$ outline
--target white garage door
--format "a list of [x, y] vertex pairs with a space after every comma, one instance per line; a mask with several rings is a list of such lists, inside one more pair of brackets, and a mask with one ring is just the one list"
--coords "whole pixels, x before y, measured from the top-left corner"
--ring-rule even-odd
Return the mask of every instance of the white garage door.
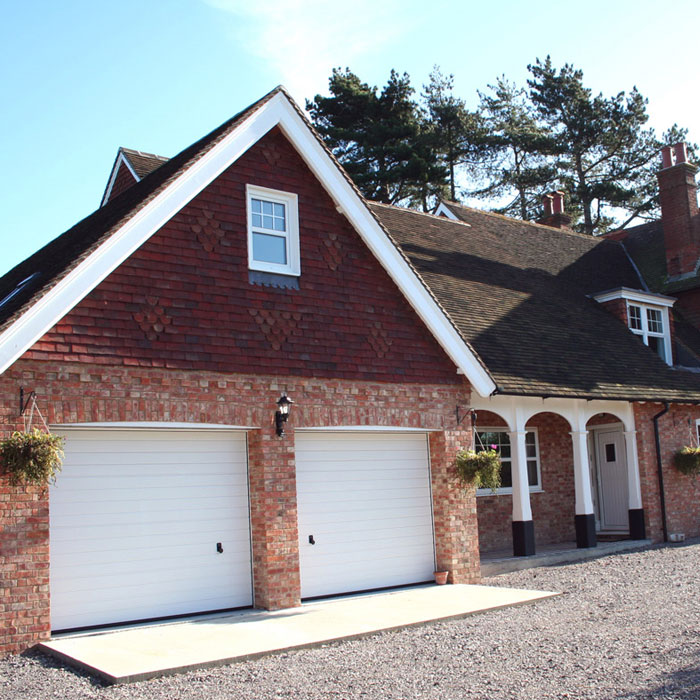
[[432, 579], [434, 567], [434, 547], [427, 435], [422, 434], [296, 432], [297, 489], [300, 548], [301, 592], [303, 598], [422, 582]]
[[50, 493], [51, 625], [58, 630], [230, 608], [252, 604], [251, 568], [246, 443], [245, 434], [218, 430], [131, 430], [66, 429], [65, 465]]

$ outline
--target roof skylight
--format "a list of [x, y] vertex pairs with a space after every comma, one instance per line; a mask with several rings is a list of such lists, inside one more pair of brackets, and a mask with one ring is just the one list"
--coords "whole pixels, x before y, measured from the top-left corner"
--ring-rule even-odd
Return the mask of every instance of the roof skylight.
[[36, 272], [31, 275], [27, 277], [23, 280], [7, 295], [0, 301], [0, 310], [9, 302], [14, 298], [33, 280], [40, 274], [40, 272]]

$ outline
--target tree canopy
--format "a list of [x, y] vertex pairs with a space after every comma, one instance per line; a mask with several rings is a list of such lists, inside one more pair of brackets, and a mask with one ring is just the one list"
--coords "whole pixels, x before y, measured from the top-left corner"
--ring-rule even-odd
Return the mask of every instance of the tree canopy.
[[528, 66], [530, 76], [526, 86], [519, 86], [502, 76], [477, 94], [476, 107], [469, 109], [465, 100], [454, 94], [454, 76], [444, 76], [436, 65], [418, 100], [407, 73], [392, 71], [382, 91], [363, 82], [349, 69], [334, 69], [329, 81], [329, 97], [318, 95], [305, 105], [315, 127], [366, 197], [372, 200], [430, 210], [440, 198], [480, 198], [497, 211], [527, 220], [541, 217], [541, 195], [556, 189], [566, 192], [567, 208], [576, 229], [593, 235], [644, 218], [658, 217], [658, 199], [655, 174], [659, 166], [658, 154], [663, 145], [687, 140], [687, 131], [674, 125], [660, 137], [648, 126], [647, 101], [636, 88], [608, 97], [595, 93], [584, 84], [582, 71], [569, 64], [557, 69], [549, 57]]

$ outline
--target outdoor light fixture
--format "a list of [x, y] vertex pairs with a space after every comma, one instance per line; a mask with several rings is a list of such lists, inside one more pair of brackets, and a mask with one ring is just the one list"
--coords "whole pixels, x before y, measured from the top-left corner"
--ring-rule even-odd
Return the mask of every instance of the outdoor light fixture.
[[285, 435], [284, 428], [284, 424], [288, 419], [289, 413], [291, 406], [294, 402], [287, 397], [286, 393], [283, 393], [281, 397], [277, 400], [278, 409], [275, 415], [276, 432], [277, 436], [281, 437]]

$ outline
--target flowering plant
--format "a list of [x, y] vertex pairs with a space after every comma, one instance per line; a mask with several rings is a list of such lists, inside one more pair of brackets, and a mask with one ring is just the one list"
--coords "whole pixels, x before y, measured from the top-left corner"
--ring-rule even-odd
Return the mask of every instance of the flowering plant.
[[490, 445], [488, 449], [483, 449], [479, 451], [471, 450], [461, 450], [456, 454], [455, 465], [458, 478], [465, 487], [473, 485], [477, 488], [489, 488], [494, 494], [501, 485], [501, 460], [496, 445]]
[[685, 446], [674, 454], [674, 463], [677, 469], [682, 473], [688, 475], [695, 475], [700, 473], [700, 447]]

